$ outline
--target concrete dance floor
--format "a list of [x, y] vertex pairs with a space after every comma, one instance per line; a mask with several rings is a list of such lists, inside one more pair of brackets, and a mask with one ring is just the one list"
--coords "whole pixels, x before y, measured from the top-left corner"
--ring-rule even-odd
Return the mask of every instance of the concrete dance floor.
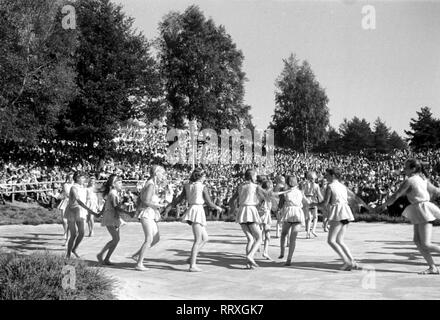
[[[350, 223], [346, 241], [355, 257], [365, 269], [353, 271], [339, 271], [341, 263], [326, 242], [326, 236], [319, 223], [318, 238], [305, 239], [305, 232], [300, 233], [292, 265], [286, 268], [278, 258], [279, 252], [279, 239], [272, 239], [269, 253], [276, 262], [264, 262], [257, 253], [256, 260], [261, 266], [256, 270], [245, 270], [245, 238], [238, 224], [221, 222], [208, 222], [209, 242], [200, 254], [199, 266], [205, 272], [189, 273], [186, 261], [192, 245], [193, 237], [191, 229], [188, 225], [177, 222], [160, 222], [161, 242], [148, 252], [144, 264], [150, 270], [143, 272], [134, 270], [134, 261], [129, 258], [141, 245], [144, 238], [140, 223], [129, 223], [121, 229], [121, 241], [113, 256], [114, 266], [104, 268], [105, 272], [117, 280], [117, 294], [119, 299], [284, 299], [292, 300], [299, 299], [440, 299], [440, 275], [418, 275], [417, 272], [424, 270], [427, 266], [412, 241], [412, 226], [407, 224]], [[42, 225], [38, 226], [0, 226], [0, 246], [3, 250], [27, 253], [46, 249], [59, 254], [64, 253], [61, 225]], [[92, 266], [97, 266], [96, 255], [110, 238], [107, 230], [98, 225], [92, 238], [85, 238], [77, 253]], [[434, 228], [433, 242], [440, 241], [440, 228]], [[440, 264], [440, 257], [436, 254], [435, 258]]]

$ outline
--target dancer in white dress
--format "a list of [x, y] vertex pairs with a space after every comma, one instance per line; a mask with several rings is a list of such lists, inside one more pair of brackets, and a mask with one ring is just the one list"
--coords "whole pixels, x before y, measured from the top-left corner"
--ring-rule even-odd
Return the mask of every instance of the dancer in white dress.
[[[112, 238], [97, 255], [98, 263], [105, 265], [112, 265], [110, 258], [117, 246], [120, 240], [120, 228], [121, 224], [120, 213], [132, 214], [124, 209], [123, 208], [123, 203], [120, 195], [122, 191], [122, 179], [113, 173], [108, 179], [104, 186], [103, 196], [106, 200], [104, 206], [103, 214], [101, 224], [102, 226], [106, 227]], [[107, 253], [104, 259], [104, 255], [107, 251]]]
[[347, 271], [359, 268], [348, 247], [344, 242], [344, 237], [350, 221], [354, 221], [354, 217], [348, 203], [348, 190], [346, 186], [339, 182], [340, 172], [338, 168], [330, 168], [326, 170], [326, 178], [329, 182], [326, 191], [325, 196], [323, 201], [319, 203], [312, 203], [311, 206], [317, 206], [324, 207], [328, 206], [329, 210], [329, 223], [330, 227], [328, 237], [328, 243], [331, 247], [341, 258], [344, 262], [344, 263], [340, 270]]
[[[96, 190], [96, 178], [91, 176], [88, 183], [87, 192], [86, 206], [89, 207], [92, 211], [96, 212], [100, 212], [100, 209], [98, 203], [98, 198]], [[92, 214], [88, 214], [87, 217], [87, 222], [89, 230], [89, 237], [93, 237], [94, 223], [94, 217]]]
[[[275, 193], [271, 190], [265, 190], [256, 184], [257, 174], [254, 169], [248, 169], [245, 173], [245, 183], [241, 184], [230, 200], [230, 206], [234, 212], [234, 208], [238, 208], [236, 216], [236, 220], [240, 225], [247, 239], [246, 252], [247, 267], [251, 269], [258, 266], [254, 259], [254, 255], [260, 247], [262, 241], [261, 228], [260, 230], [261, 219], [256, 206], [263, 200], [270, 202]], [[238, 206], [234, 203], [238, 200]]]
[[[281, 224], [282, 226], [281, 219], [281, 210], [284, 204], [284, 199], [283, 195], [278, 197], [274, 197], [274, 199], [272, 203], [272, 209], [271, 209], [274, 213], [276, 217], [276, 232], [275, 237], [278, 238], [281, 230]], [[285, 185], [285, 180], [284, 176], [281, 175], [277, 176], [277, 177], [275, 181], [274, 192], [282, 191], [284, 189]]]
[[85, 205], [87, 195], [87, 191], [84, 186], [86, 179], [85, 173], [80, 172], [75, 172], [73, 179], [75, 183], [70, 189], [69, 202], [67, 206], [65, 215], [67, 217], [70, 236], [68, 243], [66, 258], [70, 258], [72, 252], [78, 259], [79, 257], [76, 251], [84, 236], [85, 230], [85, 222], [88, 213], [95, 215], [98, 215]]
[[405, 209], [402, 215], [408, 219], [414, 226], [414, 241], [418, 249], [427, 262], [430, 267], [426, 270], [419, 273], [421, 274], [439, 274], [440, 272], [433, 260], [431, 252], [440, 253], [440, 246], [435, 245], [431, 242], [432, 238], [432, 222], [440, 218], [440, 209], [433, 203], [430, 200], [440, 196], [440, 189], [432, 185], [427, 178], [427, 175], [421, 162], [415, 159], [408, 159], [405, 163], [405, 173], [408, 178], [404, 181], [396, 192], [383, 204], [376, 209], [378, 212], [383, 211], [386, 207], [391, 205], [400, 197], [406, 195], [411, 204]]
[[70, 190], [74, 183], [72, 174], [68, 174], [66, 177], [66, 181], [63, 185], [63, 190], [61, 195], [61, 199], [62, 199], [57, 208], [58, 209], [60, 210], [64, 233], [65, 241], [63, 245], [63, 246], [67, 245], [69, 236], [69, 231], [67, 217], [66, 218], [65, 213], [69, 200]]
[[[312, 203], [321, 202], [323, 199], [319, 186], [316, 182], [317, 176], [315, 172], [309, 171], [306, 177], [307, 179], [302, 186], [303, 192], [307, 199], [307, 203]], [[315, 206], [308, 205], [304, 207], [305, 219], [306, 234], [306, 238], [310, 239], [310, 233], [315, 237], [317, 237], [316, 230], [318, 219], [318, 208]]]
[[[273, 261], [269, 255], [268, 250], [270, 243], [271, 236], [270, 235], [272, 220], [271, 218], [272, 206], [275, 201], [276, 201], [274, 196], [270, 201], [264, 200], [261, 202], [258, 209], [260, 214], [261, 222], [261, 226], [264, 237], [263, 244], [263, 251], [262, 256], [268, 260]], [[267, 180], [262, 183], [262, 188], [265, 190], [271, 190], [273, 186], [271, 180]]]
[[192, 228], [194, 240], [189, 261], [190, 263], [189, 272], [198, 272], [202, 271], [196, 264], [198, 253], [207, 242], [208, 240], [208, 235], [206, 229], [206, 216], [204, 208], [204, 204], [206, 203], [214, 210], [222, 211], [223, 209], [213, 203], [204, 182], [206, 178], [206, 174], [202, 168], [196, 168], [191, 175], [190, 179], [190, 183], [185, 184], [182, 193], [170, 204], [165, 208], [165, 216], [173, 206], [174, 207], [181, 202], [186, 199], [189, 206], [182, 218], [182, 222], [188, 223]]
[[[328, 222], [329, 210], [328, 206], [322, 207], [321, 208], [322, 215], [323, 229], [324, 232], [328, 232]], [[321, 192], [321, 196], [323, 193], [324, 195], [327, 188], [328, 184], [328, 183], [326, 178], [325, 177], [322, 181], [322, 187], [320, 187]]]
[[285, 265], [287, 266], [291, 265], [292, 257], [295, 249], [297, 236], [305, 221], [304, 213], [302, 208], [307, 205], [307, 201], [302, 191], [298, 187], [298, 183], [296, 177], [292, 176], [288, 176], [286, 179], [287, 188], [289, 188], [284, 195], [284, 199], [285, 199], [281, 217], [282, 227], [280, 242], [280, 254], [279, 259], [283, 259], [284, 255], [286, 238], [290, 231], [289, 252]]
[[149, 269], [143, 266], [144, 256], [147, 249], [152, 247], [158, 243], [160, 239], [160, 235], [158, 225], [157, 223], [161, 218], [159, 210], [166, 205], [162, 202], [157, 193], [160, 183], [163, 183], [166, 179], [166, 174], [165, 170], [162, 166], [154, 165], [150, 168], [150, 179], [146, 182], [141, 191], [136, 208], [137, 212], [136, 216], [140, 221], [145, 235], [145, 239], [141, 247], [132, 257], [137, 263], [135, 269], [139, 271], [145, 271]]

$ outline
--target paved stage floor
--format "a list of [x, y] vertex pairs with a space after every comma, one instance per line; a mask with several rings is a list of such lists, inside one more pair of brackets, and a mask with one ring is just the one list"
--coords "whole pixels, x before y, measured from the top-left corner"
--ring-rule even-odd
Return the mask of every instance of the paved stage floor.
[[[113, 256], [114, 266], [104, 268], [107, 274], [117, 279], [117, 294], [119, 299], [323, 299], [440, 299], [440, 275], [418, 275], [417, 272], [424, 270], [427, 266], [412, 241], [412, 226], [408, 224], [350, 223], [346, 241], [356, 259], [364, 266], [364, 270], [354, 271], [338, 271], [342, 263], [326, 242], [326, 234], [319, 223], [317, 239], [305, 239], [305, 232], [300, 232], [292, 265], [288, 267], [283, 266], [283, 261], [277, 259], [279, 252], [279, 239], [274, 238], [274, 231], [269, 252], [275, 262], [263, 261], [257, 252], [256, 260], [261, 266], [256, 270], [245, 269], [245, 238], [238, 224], [222, 222], [208, 222], [207, 228], [210, 240], [201, 253], [198, 265], [204, 271], [200, 273], [189, 273], [186, 261], [189, 255], [193, 239], [191, 228], [187, 225], [179, 222], [160, 222], [159, 226], [161, 234], [161, 242], [147, 253], [144, 265], [150, 269], [144, 272], [134, 270], [134, 261], [129, 258], [141, 245], [144, 238], [140, 223], [129, 223], [121, 229], [121, 241]], [[60, 254], [64, 253], [61, 225], [42, 225], [38, 226], [0, 226], [0, 246], [3, 250], [24, 253], [47, 249]], [[98, 225], [92, 238], [85, 238], [78, 250], [79, 255], [92, 266], [96, 266], [96, 255], [110, 238], [107, 230]], [[440, 239], [440, 228], [434, 228], [433, 240], [438, 243]], [[440, 263], [440, 257], [435, 255], [436, 262]]]

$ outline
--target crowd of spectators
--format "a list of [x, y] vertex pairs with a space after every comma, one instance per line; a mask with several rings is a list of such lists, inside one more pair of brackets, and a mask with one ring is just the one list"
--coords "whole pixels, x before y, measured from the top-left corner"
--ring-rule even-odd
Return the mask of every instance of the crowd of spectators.
[[[33, 148], [16, 146], [2, 153], [0, 160], [0, 204], [12, 198], [12, 190], [21, 192], [14, 195], [16, 201], [36, 201], [43, 205], [54, 208], [61, 192], [62, 184], [68, 174], [76, 170], [84, 171], [100, 180], [105, 180], [113, 173], [120, 175], [125, 180], [129, 180], [128, 184], [139, 188], [148, 176], [149, 167], [153, 164], [161, 164], [166, 168], [172, 193], [169, 197], [177, 196], [181, 192], [183, 182], [187, 181], [191, 170], [191, 163], [170, 165], [167, 161], [167, 152], [169, 144], [166, 140], [166, 127], [154, 126], [137, 130], [123, 129], [114, 141], [114, 148], [106, 159], [100, 159], [99, 155], [88, 152], [86, 156], [81, 153], [83, 146], [67, 142], [43, 141], [41, 145]], [[345, 155], [329, 153], [324, 154], [310, 153], [299, 153], [294, 150], [275, 148], [275, 167], [263, 167], [262, 163], [252, 164], [208, 164], [204, 166], [208, 174], [208, 185], [215, 203], [226, 207], [232, 194], [242, 178], [243, 172], [250, 167], [255, 167], [272, 178], [278, 175], [294, 174], [300, 180], [305, 178], [306, 172], [311, 170], [317, 172], [319, 184], [323, 182], [323, 174], [326, 168], [337, 166], [343, 173], [342, 179], [352, 191], [367, 203], [373, 206], [378, 205], [394, 192], [403, 178], [402, 169], [404, 161], [410, 157], [415, 157], [424, 161], [432, 182], [438, 185], [440, 181], [440, 150], [433, 150], [420, 153], [415, 153], [409, 150], [392, 152], [387, 154], [363, 153]]]

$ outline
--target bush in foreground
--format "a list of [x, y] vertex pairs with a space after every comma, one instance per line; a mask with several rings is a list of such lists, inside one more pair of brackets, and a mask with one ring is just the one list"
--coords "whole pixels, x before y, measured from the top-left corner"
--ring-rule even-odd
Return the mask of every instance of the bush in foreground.
[[[101, 269], [88, 267], [85, 262], [77, 260], [67, 260], [60, 256], [47, 253], [36, 253], [29, 256], [23, 256], [12, 253], [0, 253], [0, 300], [111, 300], [115, 299], [112, 291], [114, 287], [114, 280], [108, 276], [104, 275]], [[69, 275], [62, 272], [65, 265], [73, 266], [75, 271], [75, 290], [62, 288], [63, 278]]]

